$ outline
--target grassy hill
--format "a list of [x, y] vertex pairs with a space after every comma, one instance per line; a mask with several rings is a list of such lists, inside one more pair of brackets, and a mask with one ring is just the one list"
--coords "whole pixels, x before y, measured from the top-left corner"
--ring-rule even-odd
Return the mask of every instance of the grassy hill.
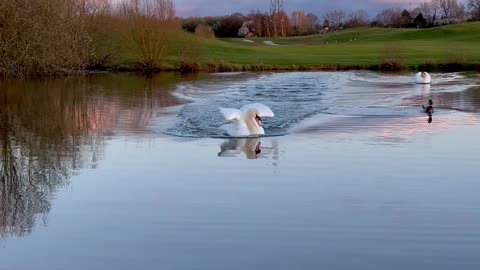
[[[331, 33], [299, 37], [275, 38], [253, 38], [251, 43], [239, 38], [231, 39], [205, 39], [192, 36], [188, 34], [180, 34], [177, 39], [177, 50], [188, 50], [195, 47], [199, 52], [198, 62], [204, 67], [220, 67], [226, 70], [233, 69], [276, 69], [369, 68], [376, 68], [388, 54], [394, 53], [397, 58], [405, 63], [406, 68], [415, 69], [426, 64], [433, 68], [439, 68], [451, 66], [468, 69], [478, 69], [480, 65], [480, 22], [424, 29], [366, 28], [354, 28]], [[134, 62], [133, 54], [127, 50], [123, 50], [118, 60], [121, 64], [128, 65]], [[170, 57], [170, 66], [176, 66], [177, 57]], [[276, 46], [265, 45], [266, 40], [280, 45]]]

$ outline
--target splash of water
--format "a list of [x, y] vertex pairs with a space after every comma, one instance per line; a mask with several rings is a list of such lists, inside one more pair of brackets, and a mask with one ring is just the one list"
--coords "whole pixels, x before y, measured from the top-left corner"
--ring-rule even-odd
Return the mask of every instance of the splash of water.
[[[263, 123], [267, 136], [278, 136], [286, 134], [296, 125], [313, 116], [322, 114], [352, 117], [370, 117], [375, 118], [398, 117], [417, 117], [424, 116], [420, 106], [424, 99], [428, 100], [430, 93], [440, 89], [444, 91], [456, 91], [460, 88], [465, 89], [469, 86], [460, 82], [460, 75], [450, 76], [437, 76], [437, 85], [433, 85], [428, 89], [419, 89], [413, 83], [410, 75], [383, 75], [379, 73], [367, 72], [305, 72], [283, 73], [233, 73], [220, 76], [211, 75], [207, 80], [179, 85], [175, 92], [177, 96], [191, 102], [181, 108], [173, 125], [160, 131], [170, 135], [186, 137], [228, 137], [220, 127], [226, 123], [218, 109], [223, 107], [238, 108], [249, 103], [260, 102], [270, 107], [276, 113], [274, 118], [264, 119]], [[437, 114], [448, 113], [448, 109], [440, 109]], [[412, 97], [418, 98], [413, 102]]]

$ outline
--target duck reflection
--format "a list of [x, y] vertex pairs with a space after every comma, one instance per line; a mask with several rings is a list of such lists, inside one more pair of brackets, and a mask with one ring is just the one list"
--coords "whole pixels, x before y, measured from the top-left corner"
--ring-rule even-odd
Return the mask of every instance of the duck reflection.
[[275, 140], [271, 146], [266, 146], [262, 145], [260, 138], [232, 138], [223, 142], [220, 146], [220, 151], [218, 154], [219, 157], [235, 157], [243, 152], [247, 159], [256, 159], [273, 155], [278, 155], [278, 144]]

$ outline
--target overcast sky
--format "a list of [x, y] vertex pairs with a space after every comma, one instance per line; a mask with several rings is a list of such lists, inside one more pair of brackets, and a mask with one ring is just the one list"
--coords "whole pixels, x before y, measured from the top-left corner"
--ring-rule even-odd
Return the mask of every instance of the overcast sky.
[[[321, 15], [326, 11], [334, 9], [343, 9], [347, 11], [360, 9], [364, 9], [368, 11], [370, 16], [374, 16], [376, 12], [384, 8], [400, 6], [401, 7], [413, 7], [426, 0], [284, 0], [285, 9], [289, 13], [293, 10], [298, 9], [302, 9], [306, 11]], [[182, 17], [195, 16], [224, 15], [236, 12], [247, 13], [252, 10], [258, 9], [262, 11], [269, 11], [269, 0], [174, 0], [176, 7], [178, 16]], [[460, 2], [467, 3], [467, 0], [460, 0]]]

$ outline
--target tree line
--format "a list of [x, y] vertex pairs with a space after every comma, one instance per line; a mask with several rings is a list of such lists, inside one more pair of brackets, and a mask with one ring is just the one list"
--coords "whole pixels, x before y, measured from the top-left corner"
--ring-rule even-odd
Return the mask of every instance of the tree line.
[[[480, 20], [480, 0], [469, 0], [466, 6], [457, 0], [432, 0], [424, 2], [412, 9], [388, 8], [381, 11], [371, 20], [366, 10], [359, 10], [348, 13], [340, 9], [328, 11], [321, 16], [301, 10], [295, 10], [288, 14], [280, 14], [285, 25], [287, 35], [292, 36], [304, 35], [355, 27], [369, 27], [424, 28]], [[183, 31], [194, 33], [199, 25], [210, 28], [216, 37], [268, 37], [273, 35], [272, 15], [258, 10], [254, 10], [247, 14], [235, 13], [227, 16], [205, 17], [192, 17], [181, 19]]]

